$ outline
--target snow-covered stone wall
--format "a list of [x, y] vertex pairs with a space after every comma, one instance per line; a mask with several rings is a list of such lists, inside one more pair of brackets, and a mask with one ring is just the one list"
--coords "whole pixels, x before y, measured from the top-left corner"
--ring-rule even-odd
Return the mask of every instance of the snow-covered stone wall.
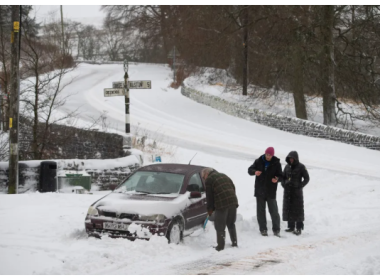
[[199, 103], [206, 105], [230, 115], [254, 122], [271, 127], [296, 134], [299, 134], [307, 136], [332, 140], [376, 150], [380, 150], [380, 137], [365, 134], [346, 130], [292, 117], [283, 116], [278, 114], [268, 113], [264, 111], [256, 109], [252, 109], [245, 106], [227, 101], [219, 97], [207, 94], [182, 85], [181, 88], [181, 93], [185, 96]]
[[[117, 185], [127, 177], [132, 172], [142, 166], [142, 155], [140, 151], [132, 150], [132, 155], [122, 158], [103, 160], [82, 160], [78, 159], [62, 160], [56, 160], [59, 174], [64, 174], [66, 171], [72, 173], [72, 171], [84, 172], [91, 175], [91, 185], [101, 189], [106, 188], [111, 185]], [[23, 193], [29, 191], [35, 191], [39, 189], [40, 177], [40, 170], [41, 160], [34, 160], [30, 161], [19, 161], [19, 187], [18, 192]], [[6, 193], [8, 186], [8, 162], [0, 162], [0, 193]]]

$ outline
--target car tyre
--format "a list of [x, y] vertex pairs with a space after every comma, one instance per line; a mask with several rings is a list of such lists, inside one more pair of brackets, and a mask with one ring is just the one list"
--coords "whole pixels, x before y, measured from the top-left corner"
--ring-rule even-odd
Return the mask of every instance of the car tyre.
[[181, 222], [177, 219], [170, 224], [170, 225], [168, 229], [166, 237], [167, 237], [168, 241], [168, 243], [177, 244], [178, 244], [182, 241], [183, 237], [183, 228]]

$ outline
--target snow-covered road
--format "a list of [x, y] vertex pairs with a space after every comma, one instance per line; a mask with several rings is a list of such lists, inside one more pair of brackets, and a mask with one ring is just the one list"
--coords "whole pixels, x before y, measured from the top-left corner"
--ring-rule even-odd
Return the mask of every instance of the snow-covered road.
[[[162, 156], [164, 161], [186, 163], [197, 153], [192, 163], [197, 165], [210, 166], [230, 176], [236, 185], [239, 202], [237, 227], [239, 248], [231, 248], [227, 233], [227, 249], [218, 253], [210, 247], [215, 244], [216, 237], [212, 222], [208, 224], [205, 232], [200, 231], [185, 239], [180, 245], [167, 244], [165, 237], [155, 237], [148, 241], [104, 238], [100, 240], [87, 237], [84, 231], [84, 217], [90, 204], [106, 193], [97, 191], [92, 195], [79, 195], [48, 193], [44, 194], [32, 193], [20, 195], [0, 195], [0, 274], [380, 274], [380, 209], [379, 205], [380, 197], [380, 152], [325, 140], [310, 138], [273, 129], [230, 116], [195, 102], [181, 95], [180, 91], [169, 88], [171, 72], [168, 67], [161, 65], [130, 65], [130, 80], [152, 80], [152, 90], [131, 90], [131, 117], [133, 132], [144, 131], [149, 137], [178, 147], [173, 157]], [[273, 146], [282, 163], [290, 150], [298, 150], [301, 160], [308, 168], [311, 180], [304, 190], [305, 202], [305, 230], [300, 237], [282, 231], [282, 238], [274, 237], [271, 232], [269, 237], [262, 237], [259, 233], [256, 217], [256, 204], [253, 194], [254, 177], [248, 176], [247, 169], [254, 159], [263, 153], [267, 146]], [[103, 89], [122, 79], [123, 73], [121, 65], [90, 65], [82, 64], [72, 73], [77, 79], [65, 89], [65, 94], [75, 94], [62, 110], [70, 111], [81, 105], [81, 123], [95, 118], [106, 110], [110, 126], [122, 133], [124, 129], [124, 97], [103, 98]], [[277, 198], [281, 216], [283, 190], [279, 186]], [[269, 230], [271, 226], [270, 216], [267, 215]], [[286, 222], [281, 223], [282, 230], [286, 228]]]
[[[171, 72], [168, 66], [151, 64], [131, 64], [129, 74], [131, 80], [152, 80], [152, 90], [130, 90], [130, 109], [132, 129], [132, 133], [144, 131], [150, 138], [188, 149], [203, 151], [210, 154], [245, 159], [252, 159], [260, 155], [267, 146], [275, 147], [276, 155], [283, 160], [291, 150], [297, 150], [300, 155], [302, 162], [311, 167], [321, 168], [370, 176], [380, 178], [378, 164], [363, 164], [363, 160], [369, 162], [375, 162], [380, 153], [372, 150], [327, 140], [297, 135], [267, 127], [228, 115], [204, 105], [197, 103], [182, 95], [179, 89], [175, 90], [169, 87], [171, 81]], [[76, 94], [65, 106], [64, 110], [72, 110], [81, 105], [81, 119], [89, 120], [94, 119], [106, 110], [111, 127], [123, 133], [125, 128], [125, 112], [124, 97], [103, 97], [103, 88], [112, 87], [112, 82], [122, 80], [123, 74], [122, 65], [93, 65], [83, 64], [70, 75], [75, 76], [75, 81], [65, 89], [64, 94]]]

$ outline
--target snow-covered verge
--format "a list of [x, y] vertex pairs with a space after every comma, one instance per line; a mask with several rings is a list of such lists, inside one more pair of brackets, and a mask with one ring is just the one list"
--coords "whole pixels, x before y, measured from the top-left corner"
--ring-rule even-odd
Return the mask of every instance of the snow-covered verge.
[[[225, 70], [219, 69], [202, 68], [199, 73], [189, 77], [184, 81], [184, 85], [196, 90], [212, 96], [218, 97], [230, 103], [241, 105], [254, 111], [254, 109], [264, 111], [269, 114], [276, 114], [287, 117], [296, 117], [295, 110], [293, 95], [294, 94], [280, 90], [261, 88], [250, 84], [247, 92], [251, 93], [244, 97], [241, 93], [242, 89], [237, 84], [235, 80], [227, 74]], [[380, 136], [380, 131], [379, 122], [372, 122], [368, 120], [355, 119], [351, 120], [348, 115], [338, 112], [337, 116], [340, 122], [337, 127], [372, 135]], [[309, 96], [305, 95], [308, 119], [310, 121], [323, 124], [323, 101], [321, 97], [315, 96]], [[340, 106], [348, 113], [356, 115], [361, 118], [372, 118], [362, 105], [349, 101], [341, 101]], [[380, 112], [380, 107], [376, 110]]]
[[[217, 253], [211, 246], [215, 244], [216, 236], [212, 221], [208, 223], [205, 232], [201, 229], [178, 245], [168, 244], [165, 237], [154, 236], [150, 241], [103, 238], [101, 240], [87, 237], [84, 230], [84, 220], [88, 207], [95, 201], [110, 192], [96, 192], [92, 195], [48, 193], [33, 193], [18, 195], [0, 195], [0, 219], [3, 225], [0, 229], [0, 274], [255, 274], [380, 274], [380, 254], [378, 250], [380, 243], [379, 226], [380, 213], [377, 206], [380, 196], [378, 179], [357, 175], [349, 175], [321, 169], [309, 168], [311, 180], [304, 190], [306, 219], [303, 233], [300, 237], [282, 231], [282, 238], [277, 238], [270, 233], [270, 237], [262, 237], [259, 233], [255, 211], [256, 204], [253, 195], [254, 177], [250, 177], [246, 170], [252, 162], [214, 156], [198, 152], [192, 163], [213, 167], [229, 175], [236, 185], [239, 202], [237, 228], [239, 248], [231, 248], [228, 233], [226, 250]], [[186, 164], [195, 152], [179, 148], [172, 161]], [[280, 212], [282, 207], [283, 188], [279, 187], [277, 195]], [[281, 222], [282, 230], [286, 228], [286, 222]], [[268, 215], [268, 227], [271, 228], [271, 221]]]

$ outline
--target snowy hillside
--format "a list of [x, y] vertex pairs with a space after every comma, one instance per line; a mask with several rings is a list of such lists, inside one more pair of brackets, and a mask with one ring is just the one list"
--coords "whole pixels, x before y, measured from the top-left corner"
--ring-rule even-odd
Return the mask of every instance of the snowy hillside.
[[[292, 94], [281, 90], [277, 91], [256, 87], [250, 85], [249, 92], [254, 92], [254, 95], [242, 96], [241, 93], [242, 89], [236, 85], [236, 81], [226, 75], [225, 71], [221, 70], [217, 71], [206, 68], [199, 73], [188, 78], [184, 82], [185, 85], [205, 93], [219, 97], [225, 100], [239, 104], [243, 104], [249, 108], [262, 110], [267, 112], [294, 117], [296, 116], [295, 112], [294, 99]], [[340, 111], [337, 116], [339, 120], [338, 127], [377, 136], [380, 136], [380, 128], [378, 123], [367, 120], [353, 119], [351, 120], [348, 114], [344, 115]], [[323, 101], [321, 97], [309, 96], [305, 96], [308, 120], [314, 122], [323, 123]], [[363, 106], [351, 102], [343, 103], [340, 106], [348, 113], [365, 118], [370, 118]]]
[[[47, 193], [30, 193], [19, 195], [0, 195], [0, 219], [3, 223], [0, 229], [0, 274], [228, 274], [380, 274], [380, 223], [380, 211], [378, 204], [380, 197], [380, 152], [350, 145], [292, 134], [263, 126], [227, 115], [193, 101], [181, 95], [180, 91], [168, 87], [171, 82], [171, 70], [166, 65], [130, 64], [130, 80], [152, 80], [152, 90], [131, 90], [131, 112], [132, 132], [140, 136], [145, 135], [150, 139], [166, 145], [173, 152], [160, 154], [164, 162], [188, 163], [195, 154], [192, 164], [209, 166], [230, 176], [236, 185], [239, 202], [237, 228], [239, 248], [231, 248], [228, 233], [226, 239], [227, 249], [217, 253], [211, 246], [215, 245], [216, 234], [211, 221], [204, 232], [199, 230], [179, 245], [167, 244], [166, 238], [156, 236], [149, 241], [102, 238], [101, 240], [87, 237], [84, 228], [84, 221], [88, 206], [109, 192], [96, 192], [92, 195], [82, 195]], [[300, 237], [284, 231], [287, 223], [281, 222], [281, 238], [276, 238], [269, 230], [269, 237], [260, 236], [256, 216], [256, 201], [253, 195], [254, 178], [248, 175], [247, 170], [255, 158], [263, 154], [268, 145], [273, 147], [282, 164], [289, 151], [297, 149], [301, 161], [308, 169], [311, 180], [304, 190], [305, 204], [305, 229]], [[83, 64], [70, 74], [75, 81], [64, 89], [64, 94], [74, 94], [55, 116], [80, 107], [81, 114], [78, 119], [70, 121], [84, 127], [95, 118], [106, 111], [109, 131], [124, 134], [124, 97], [103, 98], [103, 88], [111, 87], [113, 81], [121, 81], [124, 73], [121, 65], [89, 65]], [[283, 190], [280, 185], [276, 193], [281, 216]], [[270, 216], [267, 212], [268, 228], [271, 228]], [[145, 163], [150, 163], [148, 154]]]

